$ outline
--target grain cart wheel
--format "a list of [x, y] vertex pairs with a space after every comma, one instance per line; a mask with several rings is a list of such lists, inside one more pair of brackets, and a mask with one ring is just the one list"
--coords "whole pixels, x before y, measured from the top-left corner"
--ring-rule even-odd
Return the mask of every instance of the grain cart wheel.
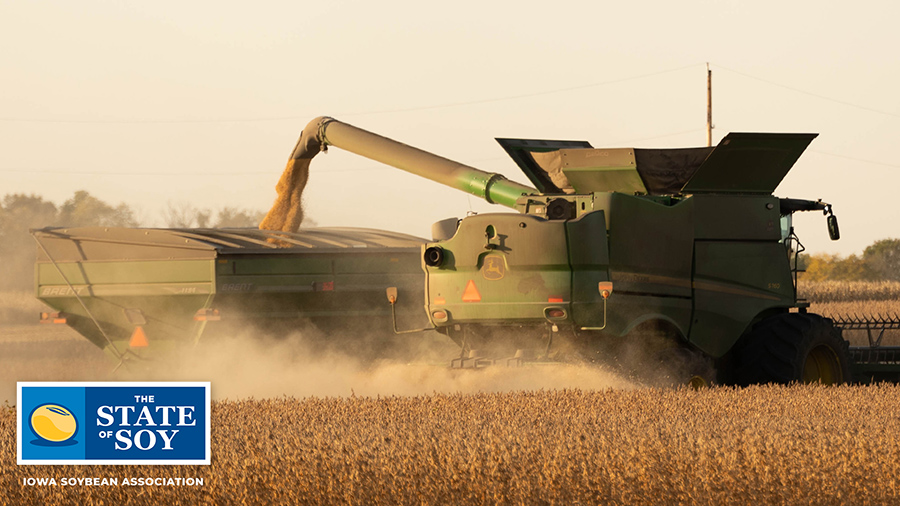
[[785, 313], [764, 320], [755, 326], [744, 338], [741, 347], [736, 354], [735, 378], [738, 384], [745, 385], [759, 383], [789, 383], [794, 382], [832, 384], [846, 383], [851, 380], [849, 345], [842, 337], [840, 329], [835, 328], [831, 320], [815, 314]]

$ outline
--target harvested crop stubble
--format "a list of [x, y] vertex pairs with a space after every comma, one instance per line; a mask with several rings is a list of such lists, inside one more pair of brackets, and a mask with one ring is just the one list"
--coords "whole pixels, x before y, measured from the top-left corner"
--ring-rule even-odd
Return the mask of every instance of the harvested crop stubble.
[[[322, 504], [853, 504], [897, 504], [900, 498], [900, 409], [897, 385], [837, 387], [806, 386], [659, 390], [554, 391], [413, 397], [276, 399], [216, 402], [213, 407], [212, 466], [78, 467], [16, 467], [14, 460], [14, 415], [7, 413], [0, 417], [0, 474], [4, 488], [0, 500], [9, 503], [69, 504], [77, 502], [147, 504], [239, 503]], [[204, 487], [41, 487], [20, 485], [24, 476], [119, 476], [204, 477]]]

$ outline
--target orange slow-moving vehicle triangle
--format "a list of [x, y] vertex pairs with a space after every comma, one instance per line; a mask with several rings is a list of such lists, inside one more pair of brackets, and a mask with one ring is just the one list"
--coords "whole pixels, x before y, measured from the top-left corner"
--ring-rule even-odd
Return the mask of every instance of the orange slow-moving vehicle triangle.
[[141, 326], [136, 326], [129, 343], [130, 347], [147, 347], [149, 344], [146, 335]]
[[462, 297], [462, 301], [467, 302], [481, 302], [481, 296], [473, 280], [469, 280]]

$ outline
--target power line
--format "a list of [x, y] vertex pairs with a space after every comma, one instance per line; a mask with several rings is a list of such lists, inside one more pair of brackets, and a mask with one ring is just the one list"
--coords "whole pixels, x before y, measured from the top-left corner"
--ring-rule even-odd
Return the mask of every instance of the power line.
[[676, 68], [635, 76], [557, 89], [539, 92], [487, 99], [428, 106], [356, 113], [342, 114], [345, 116], [358, 116], [376, 114], [382, 114], [407, 112], [464, 106], [522, 99], [561, 93], [602, 86], [636, 80], [674, 72], [697, 66], [697, 63]]
[[732, 69], [716, 64], [715, 66], [721, 69], [747, 78], [766, 83], [770, 85], [786, 89], [798, 93], [843, 105], [879, 114], [895, 117], [900, 117], [900, 114], [873, 108], [822, 95], [772, 81]]
[[[198, 177], [261, 176], [279, 176], [278, 170], [264, 171], [236, 172], [204, 173], [196, 172], [167, 172], [163, 173], [155, 172], [115, 172], [54, 169], [20, 169], [0, 168], [0, 173], [19, 173], [49, 175], [87, 175], [133, 177]], [[809, 149], [807, 152], [864, 163], [894, 168], [900, 168], [900, 164], [895, 164]], [[364, 167], [332, 169], [327, 171], [320, 171], [319, 174], [327, 174], [353, 172], [364, 172], [382, 170], [393, 170], [388, 166], [369, 165]], [[703, 131], [705, 129], [693, 129], [658, 136], [614, 142], [613, 144], [629, 144], [629, 143]], [[481, 158], [478, 161], [493, 161], [505, 158], [504, 157]], [[477, 163], [477, 161], [467, 161], [466, 164]]]
[[[679, 67], [635, 76], [537, 92], [484, 99], [405, 108], [388, 109], [368, 111], [336, 113], [335, 116], [352, 117], [413, 112], [483, 104], [537, 97], [574, 91], [652, 77], [678, 71], [697, 66], [697, 64], [692, 64]], [[178, 124], [215, 123], [240, 123], [282, 121], [292, 121], [308, 119], [308, 115], [302, 116], [289, 116], [234, 118], [202, 119], [120, 119], [114, 120], [92, 119], [56, 119], [34, 118], [0, 118], [1, 122], [38, 123], [80, 124]]]
[[824, 152], [816, 150], [808, 150], [808, 151], [819, 154], [834, 157], [865, 163], [895, 168], [900, 168], [900, 164], [894, 164], [859, 158], [833, 153]]
[[[125, 172], [88, 170], [59, 168], [34, 169], [18, 168], [0, 168], [0, 173], [15, 173], [53, 175], [88, 175], [111, 176], [140, 176], [158, 177], [175, 176], [180, 177], [184, 176], [205, 177], [267, 175], [277, 175], [277, 170], [261, 171], [230, 172]], [[656, 139], [697, 132], [702, 129], [691, 129], [648, 137], [611, 142], [610, 144], [623, 144]], [[375, 170], [387, 170], [392, 168], [385, 165], [371, 165], [366, 167], [350, 168], [337, 168], [321, 172], [328, 174], [332, 173], [359, 172]], [[463, 162], [470, 165], [485, 162], [509, 159], [503, 155], [499, 157], [489, 157], [467, 160]]]
[[676, 132], [665, 134], [648, 137], [634, 138], [613, 142], [616, 144], [629, 144], [633, 143], [659, 139], [692, 133], [700, 132], [707, 130], [704, 128], [696, 128], [694, 129], [684, 130]]

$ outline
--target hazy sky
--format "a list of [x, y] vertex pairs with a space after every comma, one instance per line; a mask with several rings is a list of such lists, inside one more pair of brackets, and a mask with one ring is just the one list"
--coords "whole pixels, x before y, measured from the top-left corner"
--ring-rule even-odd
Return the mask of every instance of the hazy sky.
[[[900, 130], [900, 35], [898, 2], [747, 1], [493, 2], [230, 2], [0, 1], [0, 193], [37, 193], [59, 204], [81, 188], [111, 203], [125, 202], [139, 209], [145, 223], [159, 225], [166, 204], [187, 202], [200, 208], [238, 207], [265, 210], [275, 200], [274, 186], [301, 129], [312, 118], [325, 114], [426, 150], [527, 183], [493, 138], [512, 137], [588, 140], [596, 147], [681, 147], [705, 145], [706, 61], [714, 69], [714, 141], [731, 131], [818, 132], [818, 137], [775, 193], [781, 196], [832, 201], [845, 237], [835, 244], [828, 240], [824, 217], [818, 213], [795, 221], [801, 239], [812, 252], [855, 253], [878, 238], [900, 237], [896, 205], [900, 166], [896, 138]], [[427, 237], [432, 222], [447, 217], [504, 209], [334, 148], [313, 163], [306, 212], [322, 226], [373, 226]]]

